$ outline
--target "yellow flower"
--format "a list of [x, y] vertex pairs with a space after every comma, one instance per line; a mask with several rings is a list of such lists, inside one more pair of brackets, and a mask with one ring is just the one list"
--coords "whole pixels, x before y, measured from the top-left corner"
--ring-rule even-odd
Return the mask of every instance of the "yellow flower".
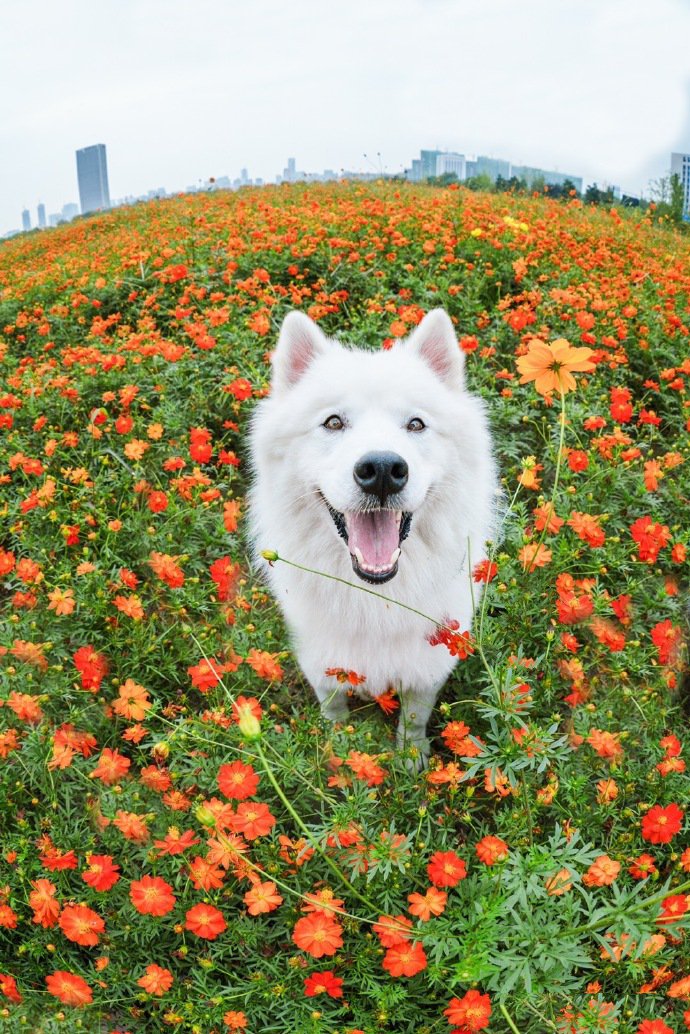
[[589, 372], [595, 369], [595, 365], [590, 358], [593, 354], [592, 350], [586, 347], [573, 347], [566, 339], [558, 339], [548, 344], [534, 337], [529, 343], [527, 353], [517, 359], [517, 367], [522, 376], [519, 383], [524, 384], [534, 380], [536, 390], [543, 395], [549, 395], [554, 391], [565, 394], [576, 387], [576, 381], [572, 375], [572, 371]]

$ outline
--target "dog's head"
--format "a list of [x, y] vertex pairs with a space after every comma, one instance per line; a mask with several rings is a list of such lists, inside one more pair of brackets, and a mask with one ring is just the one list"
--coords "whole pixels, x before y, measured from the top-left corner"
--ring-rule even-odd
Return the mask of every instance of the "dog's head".
[[441, 308], [431, 311], [407, 339], [397, 342], [392, 349], [373, 352], [345, 347], [326, 337], [315, 323], [301, 312], [292, 312], [285, 318], [274, 355], [271, 403], [278, 407], [273, 413], [273, 433], [285, 441], [283, 459], [292, 464], [295, 486], [303, 501], [318, 499], [349, 551], [353, 569], [360, 578], [371, 583], [385, 583], [396, 575], [404, 541], [414, 531], [416, 519], [437, 487], [453, 477], [457, 455], [452, 443], [464, 392], [464, 358], [449, 317]]

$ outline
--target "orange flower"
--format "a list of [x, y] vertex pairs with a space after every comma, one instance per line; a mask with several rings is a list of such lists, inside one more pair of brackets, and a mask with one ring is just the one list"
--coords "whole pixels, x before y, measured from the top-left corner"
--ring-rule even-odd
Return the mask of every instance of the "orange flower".
[[518, 553], [518, 557], [525, 571], [531, 572], [536, 568], [540, 568], [548, 565], [552, 559], [552, 551], [543, 544], [535, 543], [529, 543], [520, 549]]
[[240, 761], [236, 761], [229, 764], [221, 765], [217, 777], [219, 789], [226, 797], [237, 800], [243, 800], [255, 794], [259, 783], [259, 777], [252, 767]]
[[147, 711], [152, 707], [148, 691], [143, 687], [139, 685], [129, 677], [118, 689], [118, 698], [113, 702], [112, 707], [117, 714], [129, 720], [138, 722], [145, 718]]
[[83, 946], [96, 946], [99, 942], [99, 935], [105, 931], [105, 924], [102, 918], [95, 912], [86, 906], [76, 905], [67, 905], [63, 910], [58, 921], [60, 928], [68, 939]]
[[64, 1005], [81, 1006], [89, 1004], [93, 1001], [92, 991], [88, 984], [79, 976], [66, 971], [57, 971], [45, 977], [46, 986], [49, 993], [60, 1000]]
[[262, 678], [268, 681], [277, 681], [283, 678], [283, 671], [274, 654], [268, 652], [255, 649], [251, 649], [248, 653], [246, 659], [246, 663]]
[[590, 372], [596, 368], [590, 357], [595, 353], [588, 347], [573, 347], [567, 340], [560, 338], [549, 344], [535, 338], [529, 342], [526, 354], [519, 357], [516, 364], [521, 375], [520, 385], [534, 380], [536, 390], [546, 397], [555, 391], [563, 395], [577, 386], [572, 372]]
[[366, 753], [355, 751], [350, 751], [346, 763], [356, 777], [366, 782], [368, 786], [373, 786], [380, 785], [384, 780], [388, 773], [378, 764], [373, 756]]
[[48, 609], [54, 610], [57, 616], [66, 616], [72, 614], [75, 608], [76, 604], [74, 597], [74, 591], [70, 589], [63, 590], [58, 587], [48, 594], [49, 602]]
[[604, 854], [597, 857], [582, 878], [586, 886], [607, 886], [612, 884], [619, 875], [621, 867], [620, 863], [612, 859], [608, 855]]
[[155, 575], [167, 584], [170, 588], [178, 588], [185, 584], [185, 576], [182, 570], [176, 562], [178, 558], [165, 554], [152, 551], [148, 562]]
[[245, 1030], [248, 1024], [248, 1020], [244, 1012], [230, 1010], [224, 1014], [223, 1021], [224, 1023], [230, 1030], [241, 1031]]
[[33, 922], [46, 928], [50, 928], [56, 924], [61, 908], [60, 903], [55, 899], [56, 887], [52, 882], [44, 878], [39, 878], [31, 883], [34, 889], [29, 896], [29, 905], [34, 911]]
[[618, 786], [613, 778], [599, 780], [596, 785], [597, 787], [597, 801], [601, 804], [609, 804], [617, 798], [619, 791]]
[[248, 908], [249, 915], [257, 915], [270, 912], [276, 909], [283, 902], [283, 898], [277, 891], [276, 884], [271, 881], [258, 882], [248, 891], [244, 894], [244, 901]]
[[617, 759], [623, 756], [623, 749], [620, 744], [620, 734], [601, 730], [594, 728], [590, 732], [586, 740], [593, 748], [600, 757], [610, 759]]
[[203, 903], [193, 907], [187, 911], [184, 927], [187, 930], [204, 939], [214, 940], [226, 930], [226, 922], [222, 913], [212, 905]]
[[83, 881], [99, 892], [108, 891], [119, 879], [119, 866], [113, 862], [112, 857], [107, 855], [87, 855], [88, 867], [81, 873]]
[[114, 826], [119, 829], [126, 839], [139, 843], [143, 843], [147, 841], [149, 837], [149, 833], [146, 823], [146, 819], [134, 813], [126, 812], [122, 810], [118, 810], [115, 817], [112, 821]]
[[141, 914], [160, 916], [168, 914], [174, 907], [176, 903], [176, 899], [171, 887], [163, 878], [144, 875], [141, 879], [130, 883], [130, 899], [135, 909]]
[[427, 873], [430, 880], [435, 887], [453, 887], [468, 875], [465, 863], [455, 852], [437, 852], [432, 855], [427, 866]]
[[570, 872], [567, 868], [561, 868], [559, 871], [545, 881], [545, 888], [549, 896], [561, 896], [572, 889], [572, 880]]
[[243, 802], [238, 807], [236, 815], [232, 819], [232, 825], [233, 831], [241, 834], [250, 841], [267, 834], [275, 824], [276, 820], [266, 804], [257, 802]]
[[218, 889], [223, 885], [224, 879], [224, 875], [223, 870], [216, 865], [211, 859], [197, 855], [190, 864], [190, 878], [197, 890], [205, 890]]
[[119, 595], [114, 598], [113, 602], [116, 608], [122, 613], [136, 621], [142, 620], [145, 614], [141, 601], [138, 596], [134, 595], [130, 597], [126, 597]]
[[489, 996], [474, 989], [470, 989], [461, 999], [453, 998], [444, 1012], [450, 1024], [461, 1024], [461, 1029], [473, 1032], [481, 1030], [487, 1027], [492, 1012]]
[[401, 942], [388, 948], [381, 965], [394, 977], [399, 976], [411, 977], [424, 970], [427, 966], [427, 958], [422, 945], [418, 940], [414, 942]]
[[403, 913], [395, 916], [380, 915], [377, 923], [372, 926], [373, 931], [379, 938], [380, 942], [383, 947], [388, 948], [400, 943], [408, 943], [410, 939], [410, 933], [412, 929], [412, 923]]
[[137, 984], [141, 987], [148, 993], [155, 996], [161, 996], [169, 990], [173, 983], [174, 979], [172, 973], [167, 969], [154, 964], [151, 964], [147, 966], [144, 976], [137, 980]]
[[486, 865], [491, 866], [505, 859], [508, 855], [509, 851], [508, 846], [504, 841], [497, 837], [493, 836], [485, 836], [476, 844], [475, 849], [478, 859]]
[[294, 927], [292, 938], [297, 947], [316, 958], [326, 955], [334, 955], [342, 945], [342, 929], [339, 923], [326, 913], [320, 912], [314, 912], [299, 919]]
[[116, 750], [112, 750], [109, 748], [104, 748], [96, 768], [90, 772], [91, 778], [100, 779], [104, 784], [109, 785], [118, 783], [127, 772], [131, 764], [130, 760]]
[[431, 886], [424, 895], [417, 893], [413, 893], [407, 896], [410, 903], [409, 912], [425, 922], [429, 920], [432, 915], [438, 916], [442, 914], [445, 909], [447, 901], [447, 893]]

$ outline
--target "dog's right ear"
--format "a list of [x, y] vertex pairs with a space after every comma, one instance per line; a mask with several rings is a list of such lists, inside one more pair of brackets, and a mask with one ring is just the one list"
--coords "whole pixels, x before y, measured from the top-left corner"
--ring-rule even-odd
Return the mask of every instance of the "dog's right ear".
[[273, 374], [272, 385], [275, 392], [287, 390], [298, 382], [316, 357], [326, 354], [334, 344], [326, 337], [314, 321], [301, 311], [293, 310], [286, 316], [281, 327], [278, 343], [272, 357]]

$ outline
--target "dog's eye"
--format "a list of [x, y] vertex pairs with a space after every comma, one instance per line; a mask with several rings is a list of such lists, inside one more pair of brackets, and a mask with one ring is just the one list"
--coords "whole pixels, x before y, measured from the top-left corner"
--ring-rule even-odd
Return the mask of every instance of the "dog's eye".
[[338, 431], [344, 429], [344, 423], [341, 417], [336, 414], [329, 416], [323, 425], [327, 430]]
[[413, 432], [419, 432], [424, 430], [426, 426], [423, 421], [419, 418], [412, 418], [407, 425], [407, 430]]

